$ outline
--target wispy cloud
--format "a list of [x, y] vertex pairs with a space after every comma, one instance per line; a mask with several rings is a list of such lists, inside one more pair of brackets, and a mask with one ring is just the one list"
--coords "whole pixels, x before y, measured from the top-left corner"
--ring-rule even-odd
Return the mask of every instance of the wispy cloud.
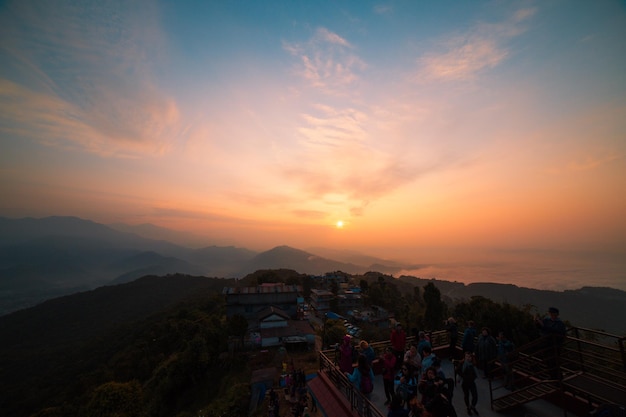
[[408, 152], [406, 147], [385, 149], [376, 133], [377, 120], [371, 120], [372, 109], [338, 108], [326, 105], [316, 105], [313, 112], [301, 115], [305, 123], [298, 131], [302, 153], [296, 158], [297, 164], [289, 164], [283, 168], [283, 176], [296, 183], [311, 201], [321, 202], [332, 210], [332, 206], [341, 205], [353, 216], [362, 216], [369, 204], [435, 170], [446, 169], [445, 165], [451, 161], [428, 162], [416, 157], [413, 152]]
[[418, 59], [418, 68], [417, 79], [429, 81], [450, 81], [471, 79], [483, 71], [496, 67], [511, 54], [506, 45], [507, 41], [513, 37], [518, 36], [526, 30], [524, 22], [535, 14], [535, 9], [521, 9], [514, 13], [512, 17], [505, 22], [499, 23], [479, 23], [465, 33], [455, 34], [439, 42], [439, 51], [426, 54]]
[[492, 68], [499, 64], [507, 55], [507, 51], [499, 47], [494, 40], [479, 37], [473, 38], [460, 37], [448, 41], [447, 52], [439, 54], [428, 55], [420, 59], [420, 63], [423, 67], [422, 75], [429, 79], [450, 80], [461, 80], [470, 78], [476, 75], [480, 70]]
[[180, 114], [176, 102], [156, 88], [149, 58], [159, 60], [162, 41], [156, 23], [156, 13], [147, 2], [136, 7], [96, 2], [44, 2], [21, 1], [8, 4], [13, 14], [2, 14], [1, 53], [11, 57], [12, 66], [0, 71], [0, 106], [2, 110], [2, 131], [54, 145], [77, 148], [104, 155], [135, 156], [147, 153], [162, 153], [169, 147], [179, 131]]
[[358, 73], [365, 69], [366, 65], [357, 55], [352, 52], [353, 47], [347, 40], [335, 33], [325, 28], [318, 28], [312, 38], [304, 43], [284, 43], [283, 48], [300, 60], [295, 68], [296, 73], [302, 77], [311, 85], [327, 93], [335, 95], [345, 93], [345, 89], [356, 82], [359, 78]]

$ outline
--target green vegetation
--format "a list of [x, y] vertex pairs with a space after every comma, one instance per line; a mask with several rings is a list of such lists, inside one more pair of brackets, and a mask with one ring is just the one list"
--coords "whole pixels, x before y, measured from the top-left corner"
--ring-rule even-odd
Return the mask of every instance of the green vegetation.
[[[248, 413], [251, 371], [255, 363], [251, 354], [232, 352], [228, 340], [242, 341], [248, 323], [241, 315], [226, 319], [222, 287], [234, 284], [230, 280], [175, 275], [166, 277], [146, 277], [128, 284], [108, 287], [47, 302], [39, 306], [0, 318], [0, 336], [4, 342], [0, 348], [0, 389], [3, 393], [0, 406], [6, 416], [53, 417], [57, 416], [144, 417], [240, 416]], [[448, 315], [454, 315], [462, 327], [470, 318], [480, 326], [489, 326], [493, 331], [504, 330], [519, 346], [537, 335], [530, 314], [531, 306], [521, 309], [480, 297], [456, 303], [442, 298], [438, 288], [432, 281], [422, 287], [378, 273], [370, 273], [350, 278], [362, 288], [365, 304], [383, 306], [411, 329], [439, 330]], [[247, 276], [240, 284], [249, 285], [265, 282], [282, 282], [301, 285], [309, 290], [314, 286], [311, 278], [290, 270], [265, 271]], [[324, 334], [328, 345], [339, 342], [345, 333], [344, 321], [328, 319]], [[371, 341], [388, 340], [390, 330], [362, 324], [362, 338]]]

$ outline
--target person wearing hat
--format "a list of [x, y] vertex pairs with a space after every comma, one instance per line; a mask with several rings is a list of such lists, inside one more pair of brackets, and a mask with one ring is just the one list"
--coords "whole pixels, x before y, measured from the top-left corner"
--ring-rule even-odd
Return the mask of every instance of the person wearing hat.
[[557, 338], [562, 340], [566, 333], [566, 327], [562, 320], [559, 317], [559, 309], [555, 307], [550, 307], [548, 310], [549, 316], [542, 319], [538, 317], [536, 319], [536, 324], [540, 329], [542, 336], [553, 336]]

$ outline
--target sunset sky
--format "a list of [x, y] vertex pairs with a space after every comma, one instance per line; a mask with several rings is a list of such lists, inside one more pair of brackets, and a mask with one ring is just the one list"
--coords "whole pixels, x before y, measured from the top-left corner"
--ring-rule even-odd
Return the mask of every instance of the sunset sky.
[[263, 250], [279, 245], [367, 250], [386, 257], [425, 248], [580, 249], [626, 252], [626, 7], [623, 1], [228, 1], [13, 1], [0, 2], [0, 216], [13, 218], [70, 215], [105, 223], [150, 224], [207, 235], [207, 244], [226, 244]]

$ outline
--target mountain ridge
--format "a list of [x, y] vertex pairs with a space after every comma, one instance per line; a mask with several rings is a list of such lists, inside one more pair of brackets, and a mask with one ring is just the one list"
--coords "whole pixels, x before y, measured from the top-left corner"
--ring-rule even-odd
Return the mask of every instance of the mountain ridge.
[[[432, 281], [436, 282], [442, 294], [450, 300], [466, 298], [481, 295], [502, 302], [533, 304], [541, 314], [550, 305], [559, 303], [564, 310], [580, 310], [580, 306], [585, 304], [585, 298], [593, 300], [594, 310], [583, 318], [579, 325], [594, 325], [594, 320], [607, 321], [596, 313], [605, 311], [608, 316], [623, 317], [626, 313], [626, 292], [615, 288], [586, 286], [576, 290], [556, 291], [534, 289], [492, 282], [466, 284], [455, 281], [421, 278], [410, 275], [397, 275], [400, 271], [417, 269], [420, 265], [408, 265], [360, 254], [354, 251], [318, 250], [324, 254], [344, 254], [349, 261], [368, 262], [370, 266], [335, 260], [282, 244], [261, 253], [232, 246], [209, 246], [195, 249], [111, 229], [104, 225], [74, 217], [56, 217], [40, 219], [31, 218], [12, 220], [0, 217], [0, 315], [30, 307], [51, 298], [135, 280], [146, 275], [158, 276], [177, 273], [220, 278], [240, 278], [259, 270], [278, 269], [291, 269], [303, 274], [316, 275], [339, 271], [354, 275], [360, 275], [370, 272], [395, 276], [401, 281], [426, 283]], [[25, 232], [20, 235], [22, 226]]]
[[[51, 297], [92, 289], [105, 285], [131, 281], [144, 275], [161, 275], [178, 273], [226, 278], [240, 278], [259, 269], [287, 268], [314, 275], [336, 270], [352, 273], [364, 273], [369, 267], [329, 259], [287, 246], [278, 246], [262, 253], [232, 246], [207, 246], [200, 248], [189, 248], [166, 241], [148, 238], [129, 232], [117, 230], [105, 225], [76, 217], [51, 216], [39, 219], [32, 218], [12, 219], [0, 217], [0, 315], [28, 307]], [[399, 270], [397, 266], [385, 268], [382, 259], [377, 268], [382, 272], [393, 272]], [[153, 225], [142, 228], [154, 231]]]

